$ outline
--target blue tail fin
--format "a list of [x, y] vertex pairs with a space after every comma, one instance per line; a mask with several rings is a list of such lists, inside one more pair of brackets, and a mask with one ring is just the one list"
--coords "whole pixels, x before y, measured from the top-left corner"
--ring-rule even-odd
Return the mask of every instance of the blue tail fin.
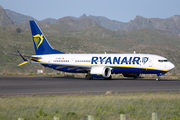
[[34, 47], [35, 49], [36, 55], [53, 54], [64, 54], [63, 52], [53, 49], [49, 43], [48, 42], [46, 38], [38, 26], [34, 20], [31, 20], [30, 22], [29, 20], [32, 34], [32, 38], [34, 43]]

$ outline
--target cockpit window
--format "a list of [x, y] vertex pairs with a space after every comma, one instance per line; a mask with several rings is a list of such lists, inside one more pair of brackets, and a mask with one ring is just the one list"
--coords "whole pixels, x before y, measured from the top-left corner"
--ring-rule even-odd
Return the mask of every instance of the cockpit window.
[[168, 62], [168, 60], [158, 60], [158, 62]]

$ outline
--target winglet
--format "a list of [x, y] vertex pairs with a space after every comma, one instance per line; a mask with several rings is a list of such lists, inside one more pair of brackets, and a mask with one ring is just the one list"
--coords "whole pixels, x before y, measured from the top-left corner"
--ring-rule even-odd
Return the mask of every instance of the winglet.
[[28, 61], [18, 50], [19, 55], [21, 56], [24, 61], [24, 62], [18, 65], [19, 66], [23, 65], [29, 62]]

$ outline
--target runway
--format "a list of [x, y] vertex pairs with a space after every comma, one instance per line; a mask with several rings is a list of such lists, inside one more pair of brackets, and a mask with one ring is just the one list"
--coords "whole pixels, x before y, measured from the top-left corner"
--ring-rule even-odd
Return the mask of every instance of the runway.
[[76, 94], [80, 93], [85, 94], [89, 93], [94, 94], [103, 94], [107, 92], [108, 91], [112, 91], [112, 93], [116, 92], [120, 93], [139, 92], [180, 92], [180, 80], [169, 80], [163, 79], [160, 81], [155, 81], [155, 79], [133, 79], [129, 78], [106, 80], [101, 79], [89, 80], [85, 80], [84, 78], [62, 77], [55, 77], [39, 76], [35, 77], [23, 76], [10, 76], [0, 75], [0, 96], [19, 95], [57, 95], [72, 94]]

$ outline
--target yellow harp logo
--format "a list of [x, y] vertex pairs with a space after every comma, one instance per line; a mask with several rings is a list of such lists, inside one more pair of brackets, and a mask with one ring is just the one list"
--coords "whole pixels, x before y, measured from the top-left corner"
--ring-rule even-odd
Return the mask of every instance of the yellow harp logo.
[[33, 38], [37, 49], [38, 51], [39, 46], [42, 44], [43, 40], [43, 35], [37, 34], [38, 35], [34, 35]]

